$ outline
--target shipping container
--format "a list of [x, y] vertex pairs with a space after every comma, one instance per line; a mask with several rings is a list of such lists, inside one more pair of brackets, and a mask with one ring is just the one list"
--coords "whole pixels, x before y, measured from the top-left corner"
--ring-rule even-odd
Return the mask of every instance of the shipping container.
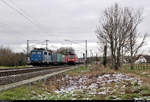
[[63, 54], [61, 60], [64, 65], [66, 62], [66, 56], [64, 55]]
[[52, 53], [52, 60], [53, 64], [56, 64], [57, 62], [57, 54], [56, 53]]
[[61, 63], [62, 55], [61, 54], [57, 54], [57, 62], [60, 63]]

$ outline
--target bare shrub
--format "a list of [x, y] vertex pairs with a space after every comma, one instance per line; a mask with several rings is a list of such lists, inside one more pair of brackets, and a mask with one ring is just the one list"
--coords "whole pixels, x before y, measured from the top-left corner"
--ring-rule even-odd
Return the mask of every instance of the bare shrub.
[[26, 63], [26, 57], [24, 53], [15, 53], [9, 48], [5, 48], [1, 47], [0, 50], [0, 66], [14, 66], [25, 65]]

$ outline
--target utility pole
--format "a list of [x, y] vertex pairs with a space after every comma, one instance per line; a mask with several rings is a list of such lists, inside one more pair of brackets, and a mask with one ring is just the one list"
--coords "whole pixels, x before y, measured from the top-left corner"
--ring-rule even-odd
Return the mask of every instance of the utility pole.
[[27, 63], [29, 63], [29, 59], [30, 61], [29, 56], [29, 40], [27, 40], [27, 54], [26, 59]]
[[90, 60], [92, 64], [93, 58], [93, 53], [91, 49], [90, 52]]
[[87, 68], [87, 40], [85, 40], [85, 65]]
[[29, 55], [29, 40], [27, 40], [27, 58]]
[[99, 64], [97, 63], [98, 59], [97, 57], [98, 57], [96, 52], [96, 64]]
[[46, 40], [46, 50], [48, 50], [48, 41], [50, 40]]
[[91, 55], [91, 57], [93, 57], [93, 53], [91, 49], [90, 51]]

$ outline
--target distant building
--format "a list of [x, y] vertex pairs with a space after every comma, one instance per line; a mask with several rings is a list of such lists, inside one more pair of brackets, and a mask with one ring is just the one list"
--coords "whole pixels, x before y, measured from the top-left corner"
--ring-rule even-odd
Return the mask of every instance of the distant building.
[[137, 61], [136, 59], [135, 64], [142, 63], [147, 63], [147, 62], [146, 58], [142, 55], [140, 55], [139, 57], [138, 55]]
[[150, 56], [148, 55], [139, 55], [136, 60], [135, 63], [150, 63]]

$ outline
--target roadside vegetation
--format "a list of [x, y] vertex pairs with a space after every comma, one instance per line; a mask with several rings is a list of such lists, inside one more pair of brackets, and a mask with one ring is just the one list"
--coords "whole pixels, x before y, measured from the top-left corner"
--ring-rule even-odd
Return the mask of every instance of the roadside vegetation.
[[26, 64], [26, 55], [23, 53], [15, 53], [9, 48], [5, 48], [1, 47], [0, 50], [0, 68], [2, 68], [9, 67], [9, 69], [11, 65], [11, 67], [14, 66], [25, 66]]
[[20, 66], [0, 66], [0, 69], [7, 69], [20, 68], [28, 68], [33, 66], [31, 65], [24, 65]]
[[138, 72], [132, 70], [132, 72], [131, 72], [127, 69], [123, 68], [117, 71], [113, 69], [103, 67], [102, 65], [94, 65], [86, 68], [83, 66], [68, 72], [66, 72], [60, 75], [55, 76], [57, 77], [52, 77], [47, 80], [46, 85], [43, 84], [43, 82], [36, 82], [32, 83], [31, 88], [30, 90], [27, 85], [23, 85], [17, 88], [11, 89], [0, 93], [0, 100], [121, 100], [136, 99], [134, 100], [143, 99], [150, 99], [150, 81], [147, 81], [150, 77], [146, 76], [150, 74], [150, 69], [141, 70]]

